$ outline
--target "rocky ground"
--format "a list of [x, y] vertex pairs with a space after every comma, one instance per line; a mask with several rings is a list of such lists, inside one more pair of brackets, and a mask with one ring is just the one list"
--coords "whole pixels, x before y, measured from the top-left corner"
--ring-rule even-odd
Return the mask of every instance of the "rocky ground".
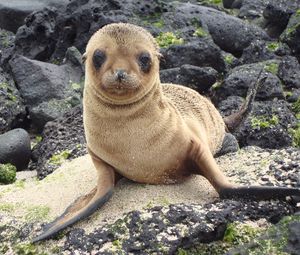
[[[258, 74], [263, 67], [265, 80], [257, 94], [252, 112], [234, 134], [243, 148], [239, 152], [222, 157], [218, 160], [221, 167], [236, 182], [250, 184], [300, 186], [300, 123], [300, 0], [233, 0], [173, 1], [167, 0], [145, 1], [119, 0], [107, 1], [85, 0], [56, 1], [52, 0], [27, 1], [13, 0], [0, 4], [0, 164], [11, 163], [17, 168], [17, 182], [7, 185], [0, 185], [0, 254], [105, 254], [109, 253], [124, 254], [238, 254], [300, 254], [299, 220], [297, 200], [260, 202], [218, 200], [212, 190], [207, 187], [205, 195], [197, 194], [190, 199], [179, 195], [172, 196], [172, 190], [163, 190], [165, 196], [151, 193], [151, 189], [124, 183], [119, 192], [127, 189], [131, 190], [130, 196], [136, 192], [146, 195], [143, 200], [136, 200], [137, 208], [123, 197], [126, 205], [115, 210], [114, 218], [96, 216], [89, 220], [69, 229], [56, 239], [36, 246], [27, 243], [38, 232], [41, 224], [57, 215], [80, 192], [85, 192], [84, 188], [71, 193], [74, 197], [60, 194], [60, 198], [49, 201], [49, 197], [56, 197], [57, 186], [63, 177], [72, 182], [65, 166], [56, 171], [64, 161], [83, 160], [85, 165], [90, 166], [86, 158], [74, 159], [86, 154], [82, 117], [81, 101], [84, 84], [84, 69], [81, 60], [87, 41], [94, 32], [104, 25], [114, 22], [128, 22], [145, 27], [155, 36], [161, 48], [161, 81], [186, 85], [209, 97], [224, 116], [230, 115], [243, 104], [248, 90], [256, 80]], [[202, 193], [194, 179], [185, 186], [189, 192]], [[30, 194], [41, 193], [40, 199], [30, 199]], [[61, 199], [61, 205], [54, 203]]]

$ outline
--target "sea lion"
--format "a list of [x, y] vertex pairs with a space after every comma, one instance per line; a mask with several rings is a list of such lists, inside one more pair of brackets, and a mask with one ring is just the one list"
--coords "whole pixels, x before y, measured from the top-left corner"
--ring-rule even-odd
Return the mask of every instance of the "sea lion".
[[[84, 55], [86, 70], [83, 104], [83, 115], [88, 151], [98, 172], [98, 185], [91, 193], [78, 199], [66, 209], [65, 213], [47, 226], [42, 234], [33, 240], [35, 242], [48, 238], [64, 228], [91, 214], [111, 197], [113, 189], [119, 179], [125, 177], [137, 182], [151, 184], [168, 184], [183, 181], [192, 174], [200, 174], [207, 178], [222, 198], [235, 197], [259, 199], [280, 198], [291, 195], [300, 196], [300, 190], [295, 188], [275, 187], [242, 187], [232, 184], [220, 170], [213, 156], [220, 150], [226, 136], [226, 126], [221, 116], [210, 101], [191, 89], [178, 85], [160, 83], [159, 70], [159, 63], [160, 53], [154, 38], [143, 28], [129, 24], [118, 23], [105, 26], [96, 32], [89, 41]], [[232, 126], [233, 120], [241, 117], [236, 116], [229, 121]]]

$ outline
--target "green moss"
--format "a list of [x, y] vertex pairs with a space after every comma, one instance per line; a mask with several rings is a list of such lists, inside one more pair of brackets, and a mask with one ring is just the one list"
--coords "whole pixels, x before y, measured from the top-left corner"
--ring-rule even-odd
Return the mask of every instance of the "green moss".
[[81, 90], [82, 88], [81, 84], [77, 83], [71, 83], [71, 86], [73, 90], [77, 91], [77, 92]]
[[243, 244], [249, 242], [255, 237], [261, 234], [262, 230], [258, 229], [246, 224], [236, 223], [229, 223], [227, 227], [224, 235], [223, 240], [224, 241], [232, 245], [238, 245]]
[[266, 116], [262, 116], [252, 117], [251, 120], [251, 127], [254, 128], [260, 128], [264, 129], [265, 128], [269, 128], [274, 126], [278, 124], [279, 122], [278, 116], [274, 115], [273, 114], [271, 118], [267, 118]]
[[9, 164], [0, 164], [0, 184], [10, 184], [14, 182], [15, 182], [16, 178], [16, 167], [11, 164], [7, 163]]
[[70, 157], [71, 153], [71, 151], [70, 150], [66, 150], [64, 151], [63, 151], [59, 153], [55, 154], [50, 158], [48, 162], [53, 165], [61, 165], [64, 161]]
[[16, 245], [13, 249], [14, 250], [14, 254], [19, 255], [47, 255], [47, 253], [45, 252], [40, 252], [36, 246], [30, 243], [24, 242], [26, 243], [20, 243]]
[[198, 27], [193, 34], [193, 36], [200, 37], [204, 37], [208, 36], [208, 34], [202, 27]]
[[214, 83], [211, 88], [214, 90], [216, 90], [220, 88], [222, 84], [220, 81], [218, 81]]
[[4, 90], [8, 89], [9, 85], [8, 87], [8, 83], [4, 82], [1, 82], [0, 85], [1, 90], [2, 89], [6, 89]]
[[29, 222], [42, 221], [47, 219], [50, 211], [50, 208], [46, 206], [31, 206], [27, 208], [27, 212], [25, 215], [25, 220]]
[[112, 243], [112, 244], [115, 248], [120, 249], [122, 248], [120, 240], [114, 240]]
[[0, 211], [5, 212], [13, 212], [15, 210], [15, 206], [13, 204], [5, 203], [1, 203], [0, 206]]
[[23, 180], [18, 180], [14, 183], [14, 187], [22, 189], [26, 188], [25, 187], [25, 181]]
[[42, 141], [42, 136], [38, 135], [37, 135], [34, 140], [31, 141], [31, 148], [33, 149], [36, 145]]
[[285, 98], [290, 97], [294, 94], [290, 91], [284, 91], [284, 94]]
[[231, 54], [227, 54], [224, 59], [227, 64], [231, 65], [233, 62], [234, 58]]
[[164, 33], [160, 33], [156, 38], [155, 37], [156, 41], [161, 48], [166, 48], [171, 46], [172, 45], [179, 45], [184, 43], [183, 39], [182, 38], [178, 38], [174, 33], [170, 32], [166, 32]]
[[296, 15], [299, 16], [300, 16], [300, 10], [299, 8], [296, 12]]
[[298, 126], [294, 129], [290, 129], [288, 130], [291, 136], [292, 136], [293, 142], [293, 146], [296, 147], [300, 148], [300, 124], [298, 124]]
[[198, 0], [198, 2], [208, 4], [217, 5], [221, 5], [222, 4], [222, 0]]
[[157, 28], [163, 28], [165, 24], [163, 19], [160, 19], [152, 23], [153, 26]]
[[278, 50], [279, 48], [279, 43], [277, 42], [270, 42], [272, 43], [268, 43], [267, 46], [266, 46], [269, 51], [273, 52]]
[[271, 63], [267, 63], [264, 68], [264, 70], [271, 73], [275, 75], [277, 75], [278, 71], [278, 63], [274, 63], [275, 62]]
[[300, 96], [295, 103], [294, 101], [293, 105], [292, 103], [292, 108], [293, 112], [298, 113], [300, 113]]

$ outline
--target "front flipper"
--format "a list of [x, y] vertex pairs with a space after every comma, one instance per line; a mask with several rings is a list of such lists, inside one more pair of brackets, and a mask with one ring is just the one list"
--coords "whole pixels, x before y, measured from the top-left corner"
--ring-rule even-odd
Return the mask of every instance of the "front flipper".
[[98, 180], [97, 187], [95, 188], [88, 194], [80, 197], [66, 209], [64, 213], [52, 222], [45, 226], [42, 233], [38, 236], [33, 239], [32, 242], [37, 242], [51, 237], [60, 231], [73, 224], [89, 216], [99, 208], [105, 204], [109, 199], [112, 195], [114, 186], [120, 177], [116, 173], [112, 167], [104, 162], [100, 159], [96, 157], [93, 153], [89, 151], [98, 174]]
[[97, 189], [95, 188], [89, 194], [80, 197], [66, 209], [64, 213], [53, 221], [45, 226], [42, 234], [34, 238], [31, 242], [37, 242], [51, 237], [60, 231], [80, 220], [85, 218], [89, 216], [99, 208], [106, 202], [107, 202], [112, 195], [112, 188], [106, 194], [102, 195], [96, 193]]

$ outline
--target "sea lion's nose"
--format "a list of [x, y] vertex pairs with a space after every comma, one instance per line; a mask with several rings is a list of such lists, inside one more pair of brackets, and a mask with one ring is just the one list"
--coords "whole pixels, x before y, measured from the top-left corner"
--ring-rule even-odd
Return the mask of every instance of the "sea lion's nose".
[[115, 72], [116, 79], [120, 82], [126, 78], [127, 74], [127, 72], [125, 70], [121, 69], [117, 69]]

